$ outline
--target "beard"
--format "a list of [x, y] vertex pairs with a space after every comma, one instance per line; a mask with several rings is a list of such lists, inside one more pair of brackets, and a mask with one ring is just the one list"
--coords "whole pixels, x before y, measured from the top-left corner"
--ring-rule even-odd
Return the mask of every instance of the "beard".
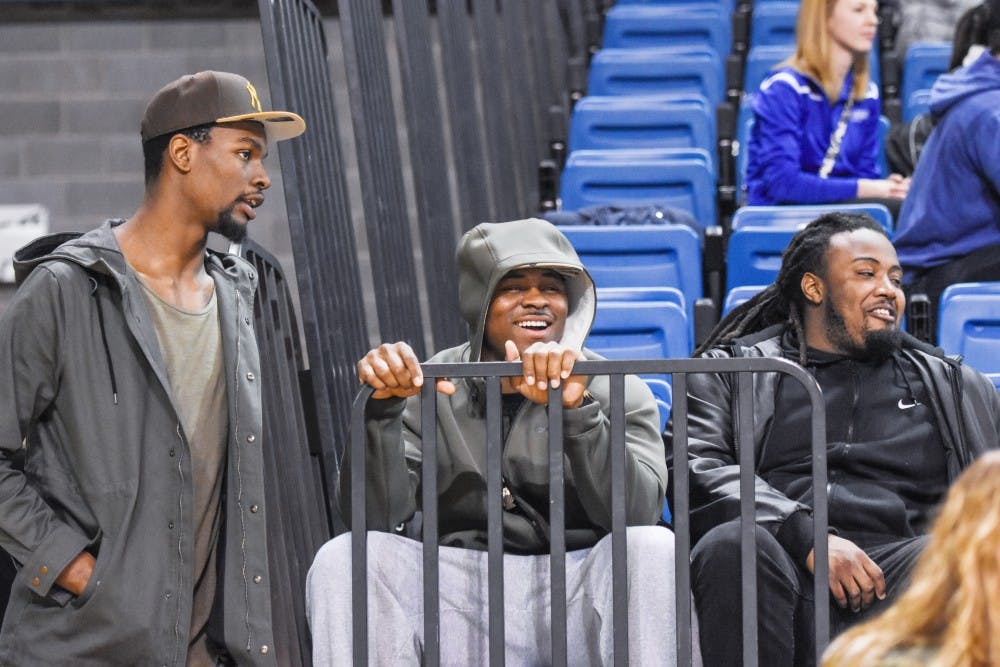
[[832, 303], [828, 300], [824, 302], [825, 316], [825, 324], [828, 338], [837, 347], [847, 352], [849, 356], [859, 359], [879, 360], [886, 359], [901, 347], [902, 335], [898, 327], [864, 332], [863, 337], [864, 342], [861, 346], [850, 336], [843, 318]]
[[210, 230], [219, 234], [231, 242], [237, 244], [241, 243], [247, 237], [247, 224], [242, 222], [237, 221], [234, 217], [234, 210], [238, 202], [234, 202], [234, 204], [227, 209], [221, 212]]

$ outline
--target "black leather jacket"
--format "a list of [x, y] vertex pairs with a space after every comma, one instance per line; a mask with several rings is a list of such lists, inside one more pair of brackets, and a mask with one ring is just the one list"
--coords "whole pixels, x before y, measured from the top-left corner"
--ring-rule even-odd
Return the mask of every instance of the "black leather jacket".
[[[739, 464], [734, 440], [732, 410], [737, 389], [734, 376], [705, 374], [688, 375], [688, 404], [689, 466], [691, 489], [691, 530], [695, 541], [712, 527], [739, 517]], [[947, 474], [949, 483], [982, 452], [1000, 446], [1000, 397], [988, 378], [954, 358], [945, 357], [941, 351], [904, 334], [902, 354], [914, 363], [926, 387], [946, 451]], [[758, 476], [756, 480], [756, 521], [777, 535], [789, 517], [798, 513], [798, 518], [811, 517], [811, 507], [788, 498]], [[775, 408], [776, 373], [758, 373], [753, 377], [755, 459], [759, 464], [761, 450], [772, 424]], [[708, 351], [702, 356], [713, 358], [782, 356], [781, 339], [784, 327], [777, 326], [741, 339], [731, 346]], [[671, 420], [664, 432], [669, 470], [673, 473]], [[798, 535], [812, 535], [804, 525], [794, 531]]]

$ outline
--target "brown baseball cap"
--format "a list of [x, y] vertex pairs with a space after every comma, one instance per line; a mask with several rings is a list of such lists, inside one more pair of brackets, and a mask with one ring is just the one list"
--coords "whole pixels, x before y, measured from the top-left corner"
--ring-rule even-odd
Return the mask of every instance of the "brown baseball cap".
[[245, 121], [257, 121], [263, 123], [269, 141], [279, 141], [296, 137], [305, 131], [305, 122], [298, 114], [285, 111], [263, 111], [255, 88], [246, 78], [232, 73], [213, 71], [203, 71], [195, 74], [182, 76], [159, 90], [148, 103], [141, 124], [141, 137], [143, 142], [162, 135], [205, 124]]

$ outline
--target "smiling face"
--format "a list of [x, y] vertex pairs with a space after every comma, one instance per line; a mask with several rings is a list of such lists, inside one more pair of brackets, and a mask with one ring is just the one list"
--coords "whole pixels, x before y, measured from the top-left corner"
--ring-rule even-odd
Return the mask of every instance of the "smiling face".
[[838, 47], [855, 55], [867, 53], [871, 51], [878, 27], [877, 4], [874, 0], [835, 0], [832, 11], [827, 20], [827, 30], [833, 46]]
[[504, 343], [512, 339], [520, 353], [534, 342], [558, 342], [562, 338], [568, 311], [568, 299], [564, 278], [552, 269], [526, 268], [513, 270], [505, 275], [496, 286], [487, 314], [484, 336], [483, 360], [499, 360], [504, 358]]
[[263, 191], [271, 185], [263, 161], [267, 154], [267, 139], [262, 125], [253, 121], [219, 125], [212, 128], [210, 139], [204, 143], [194, 143], [192, 147], [192, 173], [197, 177], [189, 180], [193, 187], [192, 198], [204, 211], [205, 218], [209, 221], [209, 230], [217, 232], [236, 243], [245, 237], [247, 224], [256, 217], [255, 211], [264, 201]]
[[905, 307], [905, 297], [901, 289], [902, 271], [894, 248], [887, 237], [870, 229], [859, 229], [833, 235], [827, 248], [824, 276], [807, 272], [802, 278], [802, 290], [807, 300], [820, 308], [806, 315], [806, 335], [808, 344], [815, 349], [862, 357], [881, 354], [897, 345], [899, 334], [899, 322]]

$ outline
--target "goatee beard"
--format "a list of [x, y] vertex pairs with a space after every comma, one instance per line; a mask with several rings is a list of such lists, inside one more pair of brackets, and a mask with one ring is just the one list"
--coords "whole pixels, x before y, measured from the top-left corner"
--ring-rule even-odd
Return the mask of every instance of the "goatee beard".
[[233, 217], [235, 205], [220, 213], [211, 230], [221, 235], [234, 244], [239, 244], [247, 237], [247, 224], [239, 222]]
[[828, 338], [837, 347], [843, 350], [852, 358], [868, 360], [883, 360], [888, 358], [901, 347], [902, 335], [897, 327], [867, 332], [864, 335], [864, 345], [858, 345], [851, 337], [846, 327], [846, 323], [833, 304], [828, 300], [824, 303], [825, 315], [825, 322]]

